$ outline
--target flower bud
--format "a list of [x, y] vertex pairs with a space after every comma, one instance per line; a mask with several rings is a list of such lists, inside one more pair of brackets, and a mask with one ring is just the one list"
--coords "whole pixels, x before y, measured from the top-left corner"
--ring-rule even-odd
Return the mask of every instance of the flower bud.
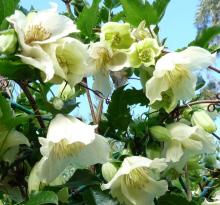
[[1, 53], [4, 54], [11, 54], [15, 52], [17, 44], [17, 37], [15, 31], [12, 29], [8, 29], [10, 30], [7, 30], [0, 32], [0, 55]]
[[108, 162], [102, 165], [102, 175], [104, 179], [108, 182], [113, 178], [116, 173], [118, 169], [113, 163]]
[[145, 152], [148, 158], [151, 159], [160, 158], [161, 152], [161, 147], [159, 145], [155, 144], [151, 144], [147, 146]]
[[59, 92], [58, 97], [64, 101], [66, 101], [74, 97], [75, 93], [75, 91], [74, 86], [72, 89], [70, 85], [65, 83], [64, 81], [60, 86], [59, 88]]
[[206, 131], [206, 132], [211, 133], [215, 132], [217, 129], [216, 125], [212, 119], [211, 118], [206, 111], [202, 110], [201, 110], [194, 112], [191, 119], [192, 125], [195, 125], [201, 128]]
[[150, 132], [151, 134], [156, 140], [164, 142], [165, 141], [169, 141], [171, 137], [170, 138], [170, 134], [169, 132], [165, 127], [159, 126], [154, 126], [150, 128]]
[[64, 104], [64, 102], [60, 99], [56, 97], [54, 98], [52, 103], [54, 108], [57, 110], [61, 110], [63, 108]]

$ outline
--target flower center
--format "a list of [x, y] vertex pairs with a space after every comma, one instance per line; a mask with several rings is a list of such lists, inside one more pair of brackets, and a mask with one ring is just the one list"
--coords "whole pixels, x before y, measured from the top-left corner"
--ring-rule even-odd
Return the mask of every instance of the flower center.
[[76, 142], [72, 144], [69, 144], [67, 140], [65, 139], [62, 140], [58, 143], [55, 144], [52, 151], [53, 151], [53, 153], [57, 159], [59, 159], [74, 155], [78, 154], [85, 146], [84, 144], [80, 142]]
[[152, 53], [150, 48], [144, 48], [146, 49], [142, 49], [138, 50], [138, 55], [141, 61], [144, 62], [150, 62], [152, 57], [151, 53]]
[[25, 43], [29, 44], [33, 42], [34, 41], [43, 41], [49, 39], [51, 37], [51, 33], [46, 30], [40, 23], [39, 25], [35, 25], [29, 26], [26, 32], [25, 33]]
[[183, 80], [187, 78], [189, 78], [189, 73], [188, 69], [183, 66], [179, 65], [176, 65], [175, 69], [171, 70], [173, 71], [168, 71], [166, 74], [166, 78], [168, 79], [169, 83], [172, 88], [175, 86], [176, 86], [177, 83], [182, 81]]
[[105, 38], [108, 42], [109, 39], [112, 43], [112, 46], [115, 47], [116, 47], [120, 44], [121, 40], [120, 33], [119, 32], [115, 32], [113, 33], [106, 33]]
[[146, 183], [150, 182], [149, 181], [148, 170], [145, 168], [137, 168], [133, 170], [128, 174], [123, 176], [125, 178], [123, 178], [126, 185], [131, 188], [135, 188], [140, 189], [144, 187]]
[[96, 51], [99, 57], [96, 62], [96, 67], [99, 68], [104, 68], [102, 69], [106, 68], [106, 66], [110, 61], [111, 58], [109, 52], [106, 48], [102, 47], [100, 48], [98, 48], [97, 51]]

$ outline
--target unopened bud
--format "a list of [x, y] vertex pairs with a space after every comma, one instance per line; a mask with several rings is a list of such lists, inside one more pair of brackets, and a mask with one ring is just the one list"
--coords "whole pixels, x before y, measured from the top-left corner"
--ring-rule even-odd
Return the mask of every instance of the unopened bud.
[[12, 29], [8, 29], [10, 30], [7, 30], [0, 32], [0, 55], [1, 53], [4, 54], [11, 54], [15, 52], [17, 44], [17, 37], [15, 31]]
[[60, 99], [56, 97], [54, 98], [52, 103], [54, 108], [57, 110], [61, 110], [63, 108], [64, 104], [64, 102]]
[[217, 129], [216, 125], [212, 119], [211, 118], [206, 111], [202, 110], [201, 110], [194, 112], [191, 119], [192, 125], [195, 125], [201, 128], [206, 131], [206, 132], [211, 133], [215, 132]]
[[75, 91], [74, 86], [72, 89], [71, 87], [68, 83], [67, 85], [66, 82], [64, 82], [60, 85], [59, 90], [59, 95], [58, 93], [59, 98], [65, 101], [69, 100], [74, 97], [75, 93]]
[[159, 126], [154, 126], [150, 128], [150, 132], [153, 137], [157, 140], [162, 142], [167, 141], [169, 141], [171, 137], [170, 138], [170, 133], [165, 127]]
[[104, 179], [108, 182], [111, 181], [111, 180], [114, 176], [116, 173], [118, 169], [117, 166], [112, 163], [108, 162], [102, 165], [102, 175]]

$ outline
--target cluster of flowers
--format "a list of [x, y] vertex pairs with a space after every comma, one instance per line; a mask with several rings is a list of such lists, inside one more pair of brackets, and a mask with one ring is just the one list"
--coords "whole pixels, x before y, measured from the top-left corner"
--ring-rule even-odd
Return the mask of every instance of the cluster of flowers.
[[[146, 80], [144, 89], [146, 96], [150, 101], [151, 107], [155, 109], [163, 108], [170, 113], [176, 106], [179, 100], [189, 100], [195, 95], [196, 81], [195, 70], [206, 68], [215, 62], [215, 56], [200, 47], [189, 47], [180, 52], [163, 53], [163, 49], [154, 33], [145, 27], [144, 22], [140, 23], [139, 28], [132, 29], [128, 23], [121, 23], [111, 22], [104, 24], [101, 28], [100, 41], [86, 45], [69, 35], [78, 31], [72, 20], [67, 17], [57, 13], [57, 9], [55, 5], [50, 9], [38, 12], [32, 12], [25, 16], [21, 11], [17, 11], [7, 19], [14, 29], [0, 34], [0, 51], [7, 54], [15, 52], [17, 37], [19, 44], [19, 51], [16, 55], [20, 57], [23, 62], [40, 70], [45, 82], [60, 83], [66, 81], [72, 88], [85, 77], [93, 74], [94, 80], [94, 89], [100, 91], [106, 96], [111, 95], [112, 87], [109, 75], [111, 71], [118, 71], [130, 67], [146, 71], [151, 65], [154, 69], [150, 78]], [[152, 135], [164, 143], [164, 147], [160, 154], [160, 158], [150, 159], [140, 156], [134, 156], [126, 157], [119, 168], [110, 163], [111, 149], [107, 139], [95, 133], [96, 126], [88, 125], [73, 117], [59, 114], [51, 121], [48, 129], [47, 138], [40, 138], [42, 159], [34, 166], [29, 178], [29, 191], [38, 190], [44, 184], [52, 185], [65, 183], [76, 169], [83, 169], [98, 163], [103, 164], [103, 176], [109, 182], [101, 186], [103, 190], [110, 189], [112, 196], [117, 198], [122, 203], [129, 205], [149, 205], [154, 204], [154, 198], [164, 195], [168, 189], [167, 181], [160, 178], [160, 173], [166, 169], [173, 168], [180, 172], [191, 157], [198, 154], [211, 153], [215, 152], [215, 146], [209, 133], [216, 131], [216, 125], [204, 110], [199, 110], [193, 114], [191, 123], [178, 122], [164, 126], [151, 127]]]

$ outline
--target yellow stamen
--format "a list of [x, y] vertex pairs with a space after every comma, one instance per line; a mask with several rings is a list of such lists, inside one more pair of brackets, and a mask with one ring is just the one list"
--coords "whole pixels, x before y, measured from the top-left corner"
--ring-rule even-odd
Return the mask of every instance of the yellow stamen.
[[146, 183], [150, 182], [149, 181], [149, 179], [148, 170], [145, 168], [137, 168], [133, 170], [128, 174], [124, 176], [123, 175], [123, 179], [126, 185], [131, 188], [135, 188], [140, 189], [144, 187]]
[[84, 144], [80, 142], [76, 142], [72, 144], [69, 144], [67, 140], [64, 139], [60, 141], [61, 142], [55, 144], [52, 151], [53, 151], [54, 154], [57, 159], [59, 159], [70, 156], [78, 154], [85, 146]]
[[41, 24], [37, 25], [34, 25], [30, 26], [26, 32], [25, 33], [25, 43], [29, 44], [33, 42], [34, 41], [41, 41], [46, 40], [50, 38], [52, 34], [45, 29]]

